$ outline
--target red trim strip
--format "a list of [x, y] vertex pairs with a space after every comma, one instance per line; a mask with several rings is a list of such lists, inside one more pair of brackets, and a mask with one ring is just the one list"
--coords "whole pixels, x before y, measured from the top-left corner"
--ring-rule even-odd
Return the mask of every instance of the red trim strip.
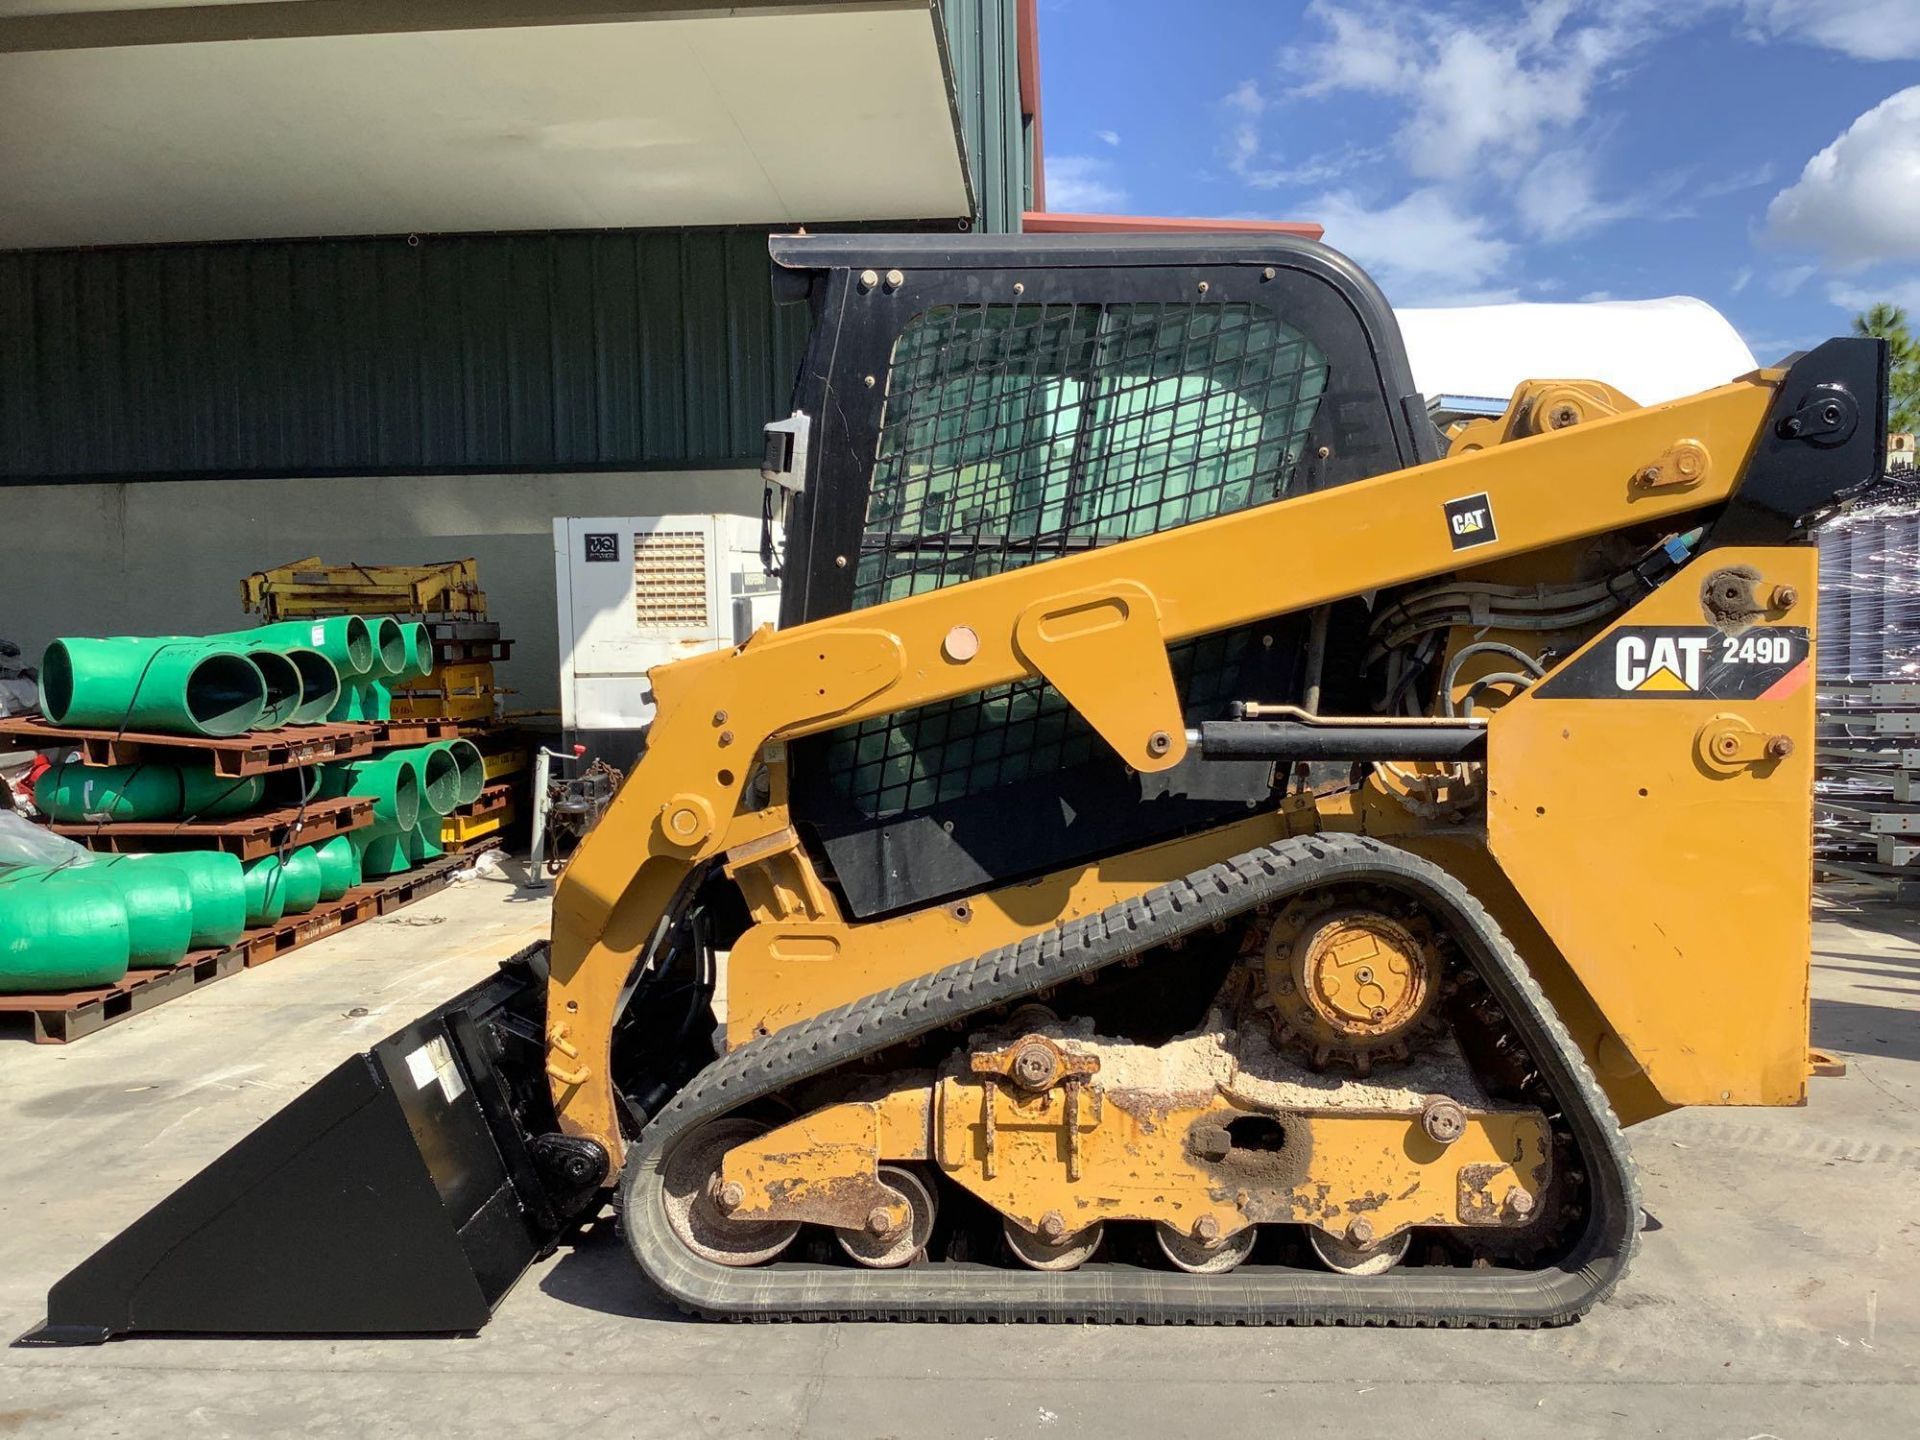
[[1805, 687], [1811, 670], [1811, 655], [1800, 662], [1758, 696], [1759, 700], [1777, 700], [1787, 698]]
[[1023, 231], [1035, 233], [1269, 233], [1318, 240], [1324, 235], [1324, 228], [1316, 222], [1231, 220], [1194, 217], [1157, 217], [1030, 211], [1023, 215]]

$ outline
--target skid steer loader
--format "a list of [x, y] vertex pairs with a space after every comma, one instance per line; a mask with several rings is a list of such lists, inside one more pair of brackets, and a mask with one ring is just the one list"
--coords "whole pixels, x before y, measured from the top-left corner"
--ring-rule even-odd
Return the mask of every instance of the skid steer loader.
[[735, 649], [654, 670], [657, 716], [640, 761], [557, 885], [551, 940], [329, 1076], [53, 1286], [39, 1343], [87, 1342], [132, 1332], [459, 1332], [478, 1328], [530, 1264], [611, 1201], [642, 1283], [702, 1316], [1530, 1326], [1570, 1321], [1618, 1285], [1641, 1221], [1623, 1127], [1682, 1105], [1800, 1105], [1807, 1087], [1815, 557], [1805, 527], [1882, 471], [1887, 358], [1879, 341], [1843, 338], [1685, 400], [1643, 407], [1600, 382], [1551, 378], [1521, 385], [1504, 415], [1439, 435], [1425, 417], [1390, 313], [1373, 284], [1332, 250], [1278, 238], [844, 236], [774, 238], [775, 286], [811, 304], [812, 330], [790, 417], [768, 425], [765, 468], [785, 521], [783, 623]]

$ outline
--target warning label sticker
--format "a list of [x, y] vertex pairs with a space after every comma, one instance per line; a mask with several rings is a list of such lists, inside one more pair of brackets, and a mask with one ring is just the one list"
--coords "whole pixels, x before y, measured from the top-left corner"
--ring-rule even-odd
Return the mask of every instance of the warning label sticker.
[[1533, 692], [1544, 698], [1616, 698], [1749, 700], [1785, 698], [1809, 684], [1811, 643], [1805, 627], [1757, 627], [1733, 636], [1711, 626], [1629, 627], [1612, 632], [1563, 670], [1541, 683]]

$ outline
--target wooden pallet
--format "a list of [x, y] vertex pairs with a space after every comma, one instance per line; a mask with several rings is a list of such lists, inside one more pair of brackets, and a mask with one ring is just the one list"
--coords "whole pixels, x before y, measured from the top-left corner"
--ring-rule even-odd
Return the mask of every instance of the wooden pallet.
[[462, 722], [454, 717], [427, 717], [398, 718], [383, 722], [376, 722], [367, 727], [375, 732], [373, 748], [378, 750], [419, 745], [459, 737]]
[[449, 886], [453, 876], [483, 845], [478, 843], [466, 853], [434, 861], [420, 869], [375, 884], [358, 887], [340, 899], [272, 926], [246, 931], [232, 948], [194, 952], [173, 967], [132, 971], [114, 986], [51, 994], [0, 995], [0, 1015], [26, 1015], [36, 1044], [68, 1043], [221, 979], [267, 962], [341, 930], [390, 913]]
[[218, 777], [241, 778], [368, 756], [374, 751], [376, 726], [364, 724], [329, 724], [291, 727], [224, 738], [215, 738], [57, 726], [37, 717], [0, 718], [0, 736], [11, 736], [36, 749], [72, 746], [78, 749], [84, 764], [98, 766], [141, 762], [207, 763]]
[[115, 986], [53, 994], [0, 994], [0, 1015], [18, 1013], [28, 1016], [33, 1041], [44, 1044], [70, 1042], [246, 968], [244, 956], [238, 949], [200, 952], [167, 969], [132, 970]]
[[191, 849], [222, 849], [247, 862], [297, 846], [316, 843], [372, 824], [374, 800], [368, 796], [310, 800], [304, 805], [217, 820], [56, 823], [48, 827], [56, 833], [82, 841], [94, 849], [120, 853]]

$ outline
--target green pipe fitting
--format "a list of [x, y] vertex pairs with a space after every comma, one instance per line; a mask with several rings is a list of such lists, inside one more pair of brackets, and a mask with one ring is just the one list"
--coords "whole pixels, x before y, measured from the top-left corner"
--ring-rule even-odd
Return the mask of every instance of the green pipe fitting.
[[388, 680], [403, 677], [409, 673], [409, 648], [406, 634], [398, 621], [390, 617], [378, 617], [368, 621], [373, 636], [374, 662], [369, 671], [369, 679]]
[[43, 654], [38, 686], [41, 712], [56, 725], [224, 737], [245, 733], [258, 725], [267, 706], [267, 684], [259, 668], [234, 646], [208, 641], [126, 638], [112, 639], [64, 638], [53, 641]]
[[176, 868], [127, 864], [128, 856], [101, 856], [85, 868], [118, 892], [127, 912], [129, 936], [129, 965], [133, 968], [167, 968], [180, 962], [192, 947], [193, 919], [193, 893], [187, 877]]
[[408, 838], [408, 853], [414, 864], [418, 865], [442, 857], [445, 853], [441, 840], [442, 819], [439, 815], [427, 816], [423, 815], [420, 823]]
[[222, 949], [236, 943], [246, 925], [247, 898], [244, 870], [239, 858], [231, 854], [207, 849], [102, 857], [102, 865], [124, 864], [168, 869], [180, 874], [188, 884], [191, 900], [191, 947], [195, 949]]
[[425, 623], [417, 621], [400, 621], [400, 626], [404, 636], [407, 658], [407, 667], [403, 679], [423, 679], [430, 675], [435, 665], [432, 632]]
[[408, 751], [394, 751], [372, 759], [331, 764], [322, 767], [321, 793], [327, 797], [364, 796], [374, 799], [373, 825], [360, 833], [379, 835], [409, 831], [417, 824], [421, 803], [419, 771], [404, 758]]
[[311, 648], [291, 647], [282, 653], [298, 672], [301, 683], [301, 700], [288, 723], [301, 725], [324, 723], [339, 701], [342, 685], [339, 670], [324, 653]]
[[486, 784], [485, 757], [473, 742], [464, 738], [456, 738], [451, 740], [436, 742], [428, 748], [443, 749], [454, 761], [459, 777], [458, 805], [469, 805], [478, 800]]
[[329, 902], [340, 898], [349, 890], [361, 883], [360, 856], [350, 834], [340, 834], [313, 847], [321, 872], [320, 902]]
[[385, 681], [364, 678], [343, 684], [338, 700], [328, 718], [336, 722], [383, 722], [391, 719], [391, 691]]
[[303, 846], [292, 851], [282, 862], [282, 887], [284, 891], [283, 914], [291, 916], [310, 912], [320, 900], [323, 882], [321, 864], [312, 846]]
[[261, 646], [242, 647], [242, 654], [260, 670], [265, 687], [265, 707], [254, 728], [260, 730], [278, 729], [292, 721], [304, 702], [304, 685], [300, 671], [289, 657], [280, 651]]
[[448, 751], [446, 742], [388, 752], [390, 757], [401, 759], [416, 769], [423, 816], [429, 811], [436, 817], [449, 814], [460, 805], [461, 778], [457, 761]]
[[94, 873], [96, 866], [85, 864], [60, 867], [25, 867], [0, 873], [0, 993], [42, 993], [115, 984], [125, 976], [131, 955], [129, 917], [119, 889]]
[[276, 856], [267, 855], [245, 866], [246, 925], [250, 928], [275, 925], [282, 919], [285, 911], [286, 890], [281, 862]]
[[342, 682], [365, 676], [376, 666], [372, 629], [364, 619], [356, 614], [308, 620], [281, 621], [215, 638], [235, 643], [265, 644], [284, 649], [303, 648], [320, 652], [334, 665]]
[[63, 761], [44, 771], [34, 784], [34, 805], [56, 822], [72, 824], [193, 818], [218, 818], [244, 813], [260, 804], [266, 788], [263, 776], [236, 778], [217, 776], [209, 768], [145, 762], [98, 767]]
[[414, 867], [410, 849], [412, 830], [359, 838], [366, 832], [353, 832], [360, 855], [363, 876], [368, 879], [385, 877], [403, 873]]

